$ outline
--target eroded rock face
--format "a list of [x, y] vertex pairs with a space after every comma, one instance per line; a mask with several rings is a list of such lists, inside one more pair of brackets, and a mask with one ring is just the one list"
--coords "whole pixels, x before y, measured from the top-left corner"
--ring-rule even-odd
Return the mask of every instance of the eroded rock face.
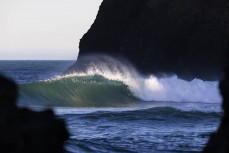
[[64, 144], [68, 137], [68, 133], [62, 120], [55, 117], [53, 111], [49, 110], [44, 111], [40, 112], [36, 112], [26, 109], [20, 109], [16, 107], [16, 102], [18, 93], [17, 92], [17, 87], [15, 83], [10, 80], [0, 76], [0, 152], [3, 153], [64, 153]]
[[124, 0], [104, 0], [101, 5], [99, 12], [95, 21], [90, 29], [83, 37], [80, 42], [80, 49], [79, 58], [86, 54], [103, 53], [109, 55], [115, 55], [122, 56], [134, 64], [137, 69], [144, 74], [153, 73], [175, 73], [180, 77], [186, 79], [200, 78], [206, 80], [217, 80], [222, 78], [225, 65], [227, 60], [229, 36], [229, 0]]

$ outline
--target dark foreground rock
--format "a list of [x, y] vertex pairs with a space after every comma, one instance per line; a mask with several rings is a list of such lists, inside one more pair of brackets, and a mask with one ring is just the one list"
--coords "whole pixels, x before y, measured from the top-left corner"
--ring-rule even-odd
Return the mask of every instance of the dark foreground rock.
[[79, 59], [86, 54], [91, 54], [102, 53], [108, 55], [115, 55], [124, 57], [128, 60], [141, 72], [145, 74], [151, 73], [176, 73], [180, 78], [188, 79], [199, 78], [205, 80], [218, 80], [223, 78], [223, 69], [227, 63], [227, 56], [229, 48], [229, 0], [104, 0], [101, 5], [96, 19], [90, 29], [83, 37], [80, 42], [80, 48]]
[[221, 122], [220, 126], [216, 132], [212, 134], [208, 143], [203, 152], [206, 153], [229, 153], [229, 66], [228, 66], [225, 79], [222, 82], [221, 80], [220, 87], [221, 93], [223, 97], [223, 107], [224, 115]]
[[16, 107], [17, 94], [17, 88], [16, 84], [12, 81], [0, 76], [0, 153], [64, 153], [64, 144], [68, 137], [68, 133], [66, 129], [63, 121], [55, 117], [53, 112], [50, 110], [40, 112], [36, 112], [26, 109], [20, 109]]

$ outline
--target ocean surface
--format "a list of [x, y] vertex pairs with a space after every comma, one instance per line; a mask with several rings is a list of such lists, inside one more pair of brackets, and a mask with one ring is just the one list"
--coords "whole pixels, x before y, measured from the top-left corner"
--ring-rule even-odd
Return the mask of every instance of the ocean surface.
[[130, 67], [124, 65], [120, 67], [120, 63], [112, 68], [99, 65], [94, 65], [83, 72], [63, 75], [63, 72], [75, 61], [0, 61], [0, 73], [13, 79], [19, 84], [20, 94], [18, 105], [21, 107], [28, 107], [36, 110], [50, 108], [54, 109], [54, 111], [60, 118], [64, 119], [71, 134], [70, 138], [66, 145], [67, 152], [72, 153], [162, 153], [188, 153], [201, 152], [208, 140], [210, 134], [217, 129], [222, 116], [221, 103], [221, 99], [218, 90], [218, 82], [209, 82], [197, 79], [188, 82], [180, 79], [175, 76], [171, 76], [166, 78], [158, 78], [152, 75], [146, 76], [141, 76], [137, 71]]

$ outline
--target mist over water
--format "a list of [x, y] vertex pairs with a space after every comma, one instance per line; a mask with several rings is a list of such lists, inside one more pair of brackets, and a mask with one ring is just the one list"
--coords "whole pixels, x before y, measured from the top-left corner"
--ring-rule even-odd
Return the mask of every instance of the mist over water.
[[186, 102], [195, 102], [218, 103], [222, 100], [218, 90], [218, 81], [204, 81], [199, 79], [195, 79], [191, 81], [186, 81], [178, 78], [176, 75], [164, 78], [159, 78], [153, 75], [147, 76], [143, 76], [137, 72], [135, 68], [131, 64], [126, 61], [119, 61], [115, 59], [108, 56], [101, 56], [99, 57], [86, 57], [87, 60], [84, 59], [78, 63], [80, 66], [87, 62], [86, 66], [83, 71], [81, 70], [77, 71], [64, 77], [75, 76], [89, 76], [99, 75], [105, 78], [110, 80], [114, 80], [122, 82], [127, 85], [132, 94], [138, 98], [144, 101], [163, 101]]

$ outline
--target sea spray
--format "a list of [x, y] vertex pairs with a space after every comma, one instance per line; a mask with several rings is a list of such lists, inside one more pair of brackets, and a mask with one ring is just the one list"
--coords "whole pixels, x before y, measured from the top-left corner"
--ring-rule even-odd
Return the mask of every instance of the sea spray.
[[[69, 74], [64, 77], [75, 76], [90, 76], [99, 75], [109, 80], [114, 80], [122, 82], [126, 85], [133, 95], [141, 100], [146, 101], [164, 101], [187, 102], [196, 102], [217, 103], [221, 101], [221, 98], [218, 89], [218, 81], [205, 81], [198, 79], [194, 79], [190, 81], [179, 79], [176, 75], [164, 77], [157, 77], [153, 75], [145, 76], [138, 73], [134, 66], [127, 61], [119, 58], [119, 60], [108, 56], [103, 55], [90, 56], [82, 57], [75, 66], [70, 74]], [[62, 79], [62, 76], [58, 78]]]
[[91, 107], [100, 107], [104, 106], [109, 107], [130, 106], [141, 101], [153, 101], [194, 102], [215, 103], [219, 103], [221, 100], [218, 90], [218, 81], [212, 82], [204, 81], [197, 79], [190, 81], [181, 80], [176, 76], [174, 76], [159, 78], [153, 75], [143, 76], [138, 73], [133, 66], [128, 63], [126, 64], [110, 57], [105, 57], [106, 60], [102, 60], [92, 63], [88, 63], [87, 67], [85, 67], [83, 71], [77, 71], [50, 79], [33, 83], [21, 85], [21, 99], [28, 99], [38, 105], [62, 106]]
[[139, 83], [137, 88], [133, 88], [132, 90], [136, 96], [141, 98], [142, 100], [149, 101], [164, 101], [185, 102], [198, 102], [213, 103], [217, 103], [221, 101], [221, 99], [220, 95], [218, 91], [218, 82], [210, 82], [204, 81], [197, 79], [195, 79], [191, 81], [187, 81], [180, 79], [176, 76], [174, 76], [167, 78], [155, 78], [157, 77], [151, 75], [149, 78], [140, 77], [135, 81]]

